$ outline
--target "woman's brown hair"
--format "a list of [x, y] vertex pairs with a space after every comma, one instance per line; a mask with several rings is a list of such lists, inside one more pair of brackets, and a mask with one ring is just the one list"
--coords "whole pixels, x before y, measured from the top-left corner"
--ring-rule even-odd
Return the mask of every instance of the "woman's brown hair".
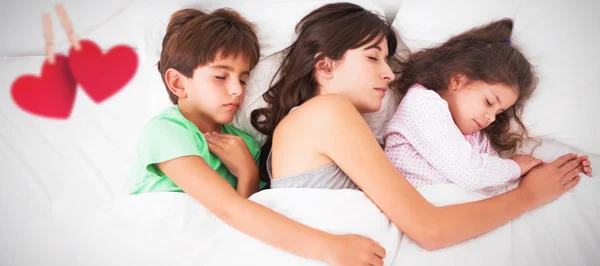
[[280, 74], [280, 79], [276, 83], [274, 77], [268, 91], [262, 96], [269, 106], [255, 110], [251, 114], [251, 124], [260, 132], [266, 136], [266, 141], [261, 150], [260, 171], [261, 178], [269, 183], [270, 179], [266, 170], [266, 160], [270, 152], [272, 143], [272, 135], [279, 122], [290, 112], [292, 108], [306, 102], [317, 94], [318, 86], [315, 76], [314, 64], [326, 57], [335, 60], [340, 60], [349, 49], [355, 49], [376, 40], [381, 41], [385, 38], [388, 44], [388, 50], [391, 56], [395, 53], [397, 44], [396, 35], [392, 28], [388, 25], [383, 17], [352, 3], [336, 3], [323, 6], [313, 11], [303, 18], [296, 26], [297, 40], [285, 50], [286, 54], [281, 65], [276, 74]]

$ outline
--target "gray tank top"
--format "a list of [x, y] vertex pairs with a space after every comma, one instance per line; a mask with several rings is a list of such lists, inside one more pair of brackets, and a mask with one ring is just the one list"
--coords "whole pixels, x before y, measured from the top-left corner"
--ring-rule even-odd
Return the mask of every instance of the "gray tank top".
[[[296, 175], [275, 179], [272, 178], [271, 165], [271, 151], [270, 151], [267, 159], [266, 166], [269, 177], [271, 180], [271, 188], [313, 188], [336, 189], [353, 189], [360, 190], [356, 184], [333, 162], [322, 167]], [[296, 106], [290, 110], [290, 112], [297, 108]]]
[[336, 189], [353, 189], [360, 190], [356, 184], [333, 162], [322, 167], [296, 175], [274, 179], [272, 178], [271, 165], [271, 152], [270, 152], [267, 159], [266, 165], [268, 174], [271, 179], [271, 188], [313, 188]]
[[[269, 155], [267, 158], [267, 172], [271, 181], [271, 188], [315, 188], [338, 189], [355, 189], [360, 190], [356, 184], [354, 184], [348, 175], [333, 162], [325, 166], [296, 175], [273, 179], [273, 175], [271, 173], [271, 151], [269, 151]], [[294, 107], [290, 112], [294, 111], [298, 107]]]

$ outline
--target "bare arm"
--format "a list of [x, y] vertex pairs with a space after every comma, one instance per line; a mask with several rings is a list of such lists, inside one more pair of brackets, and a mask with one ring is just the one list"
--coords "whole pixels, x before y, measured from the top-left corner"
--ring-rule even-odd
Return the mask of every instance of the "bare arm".
[[247, 198], [248, 198], [258, 191], [258, 171], [255, 176], [256, 177], [238, 178], [237, 189], [237, 191], [242, 197]]
[[[323, 242], [328, 234], [301, 224], [275, 212], [259, 204], [241, 197], [231, 186], [200, 157], [196, 156], [187, 156], [178, 158], [158, 164], [158, 168], [162, 171], [187, 193], [199, 202], [219, 218], [231, 226], [253, 237], [292, 253], [308, 258], [322, 260], [321, 252], [327, 244]], [[308, 245], [304, 243], [314, 243], [317, 245]]]
[[[577, 161], [570, 162], [558, 171], [558, 166], [536, 169], [529, 174], [537, 177], [525, 178], [527, 184], [496, 197], [475, 202], [443, 207], [436, 207], [431, 204], [413, 187], [406, 180], [393, 166], [379, 146], [363, 118], [347, 100], [337, 95], [317, 96], [293, 113], [294, 119], [302, 120], [302, 123], [289, 123], [287, 130], [300, 132], [310, 138], [310, 132], [317, 132], [322, 141], [319, 146], [321, 153], [332, 159], [399, 228], [423, 247], [429, 250], [445, 247], [492, 230], [519, 216], [529, 210], [554, 199], [577, 184], [577, 178], [567, 186], [563, 186], [564, 182], [575, 178], [578, 168]], [[575, 155], [560, 160], [556, 165], [562, 165]], [[549, 181], [557, 179], [554, 184]], [[559, 188], [558, 182], [562, 182]]]
[[360, 236], [350, 235], [333, 235], [307, 226], [290, 219], [272, 210], [241, 196], [216, 172], [199, 156], [186, 156], [159, 163], [158, 168], [188, 194], [199, 202], [220, 219], [232, 227], [267, 244], [296, 255], [311, 259], [324, 261], [332, 265], [364, 265], [368, 263], [375, 265], [383, 265], [381, 258], [385, 257], [385, 250], [374, 241]]
[[248, 146], [242, 137], [228, 134], [210, 133], [205, 133], [204, 135], [206, 139], [209, 151], [216, 155], [232, 174], [236, 176], [237, 180], [237, 191], [243, 198], [248, 198], [258, 190], [259, 183], [258, 164], [252, 156]]

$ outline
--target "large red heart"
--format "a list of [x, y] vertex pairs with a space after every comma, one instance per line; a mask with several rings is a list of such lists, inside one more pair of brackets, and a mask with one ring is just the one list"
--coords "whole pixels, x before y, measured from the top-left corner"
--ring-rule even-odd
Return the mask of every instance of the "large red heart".
[[72, 74], [85, 92], [97, 103], [101, 102], [112, 96], [124, 87], [133, 77], [136, 71], [138, 63], [138, 59], [136, 54], [130, 47], [123, 45], [114, 46], [104, 55], [101, 50], [93, 41], [87, 40], [80, 40], [81, 48], [78, 52], [73, 46], [69, 52], [69, 64]]
[[14, 81], [11, 87], [11, 96], [18, 106], [24, 110], [36, 115], [52, 118], [66, 119], [70, 116], [73, 106], [76, 94], [76, 82], [71, 74], [67, 57], [63, 55], [55, 54], [55, 64], [50, 64], [45, 60], [41, 70], [41, 77], [28, 74], [21, 76]]

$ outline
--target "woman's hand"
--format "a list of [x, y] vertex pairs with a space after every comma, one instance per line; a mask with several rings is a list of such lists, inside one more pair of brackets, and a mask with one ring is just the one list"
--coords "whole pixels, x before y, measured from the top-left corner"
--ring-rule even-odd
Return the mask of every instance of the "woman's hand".
[[583, 171], [583, 159], [575, 154], [567, 154], [560, 157], [551, 163], [542, 164], [532, 169], [521, 181], [518, 188], [524, 192], [527, 198], [533, 204], [534, 208], [543, 205], [550, 203], [577, 185], [580, 179], [579, 173]]

